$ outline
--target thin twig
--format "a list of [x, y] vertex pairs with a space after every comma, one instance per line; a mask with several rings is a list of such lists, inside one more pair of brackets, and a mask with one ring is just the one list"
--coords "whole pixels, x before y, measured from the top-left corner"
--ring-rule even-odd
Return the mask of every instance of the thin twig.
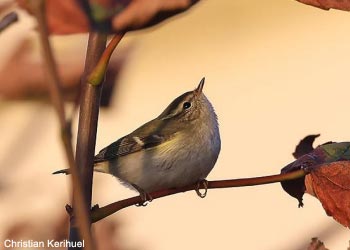
[[71, 137], [70, 128], [67, 124], [61, 88], [62, 85], [59, 76], [49, 40], [49, 36], [46, 23], [45, 8], [45, 1], [41, 0], [32, 0], [27, 3], [29, 3], [38, 22], [38, 29], [46, 67], [48, 74], [47, 74], [49, 85], [48, 83], [51, 100], [58, 116], [61, 128], [61, 136], [69, 166], [72, 174], [72, 184], [76, 199], [76, 203], [75, 205], [77, 221], [80, 231], [85, 242], [86, 249], [92, 249], [93, 245], [90, 232], [89, 210], [84, 205], [84, 197], [82, 187], [77, 168], [75, 163], [73, 150], [71, 142]]
[[[208, 184], [207, 189], [226, 188], [238, 187], [260, 185], [273, 183], [301, 178], [305, 176], [307, 172], [303, 170], [298, 170], [288, 173], [268, 176], [248, 178], [216, 181], [209, 181]], [[96, 222], [124, 208], [134, 205], [143, 203], [143, 199], [139, 196], [135, 196], [130, 198], [115, 202], [103, 207], [97, 208], [93, 210], [91, 215], [92, 223]], [[179, 193], [198, 189], [198, 185], [194, 184], [185, 187], [173, 189], [169, 189], [153, 192], [149, 194], [153, 200], [159, 198]], [[204, 189], [204, 185], [202, 182], [199, 187]]]
[[96, 86], [100, 84], [103, 80], [110, 60], [112, 54], [116, 47], [117, 46], [124, 35], [124, 33], [120, 34], [117, 34], [113, 36], [107, 47], [104, 51], [96, 66], [93, 71], [89, 74], [87, 81], [91, 84]]
[[17, 13], [13, 12], [10, 12], [10, 13], [4, 16], [0, 21], [0, 32], [1, 32], [7, 28], [14, 23], [18, 21], [18, 17]]

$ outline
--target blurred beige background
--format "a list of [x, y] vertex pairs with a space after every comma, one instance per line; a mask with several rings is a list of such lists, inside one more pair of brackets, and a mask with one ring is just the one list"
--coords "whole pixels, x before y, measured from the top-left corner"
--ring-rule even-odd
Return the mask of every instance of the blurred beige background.
[[[293, 160], [291, 153], [300, 139], [309, 134], [322, 133], [316, 144], [328, 141], [349, 141], [349, 58], [350, 52], [349, 13], [338, 11], [324, 11], [292, 1], [238, 1], [222, 0], [218, 1], [203, 1], [185, 14], [172, 19], [161, 25], [145, 31], [131, 33], [122, 41], [121, 48], [132, 44], [134, 48], [121, 76], [120, 84], [111, 108], [100, 112], [96, 151], [136, 128], [157, 115], [176, 97], [186, 91], [194, 89], [202, 77], [206, 77], [205, 93], [212, 102], [219, 117], [222, 141], [222, 150], [215, 168], [209, 176], [208, 180], [258, 176], [278, 173], [282, 167]], [[199, 199], [193, 191], [157, 200], [144, 208], [130, 207], [107, 219], [120, 220], [123, 226], [120, 240], [126, 249], [165, 250], [186, 249], [252, 249], [273, 250], [305, 249], [312, 237], [320, 237], [328, 248], [334, 250], [348, 249], [349, 243], [349, 231], [326, 215], [319, 201], [307, 195], [304, 196], [305, 207], [299, 210], [297, 201], [285, 193], [277, 183], [263, 186], [209, 191], [206, 199]], [[0, 224], [5, 225], [33, 216], [40, 216], [40, 224], [53, 222], [52, 214], [61, 210], [69, 198], [68, 178], [61, 176], [52, 176], [50, 173], [66, 165], [59, 141], [57, 120], [50, 106], [35, 102], [17, 102], [1, 101], [0, 106], [0, 173], [7, 173], [6, 179], [1, 181], [13, 188], [0, 196]], [[95, 174], [93, 202], [103, 205], [137, 194], [120, 185], [112, 176]], [[17, 31], [8, 31], [0, 36], [0, 57], [4, 62], [14, 45], [9, 37], [14, 34], [26, 34], [32, 24], [27, 23]], [[57, 47], [65, 47], [65, 42], [71, 39], [86, 40], [85, 36], [71, 36], [53, 39]], [[85, 46], [79, 46], [76, 50], [79, 55], [85, 51]], [[4, 227], [0, 227], [0, 237], [3, 233]]]

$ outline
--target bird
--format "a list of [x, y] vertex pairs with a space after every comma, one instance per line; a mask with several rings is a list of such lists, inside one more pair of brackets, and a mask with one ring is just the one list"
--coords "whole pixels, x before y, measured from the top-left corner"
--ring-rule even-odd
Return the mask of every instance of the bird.
[[[151, 200], [149, 193], [160, 190], [181, 187], [202, 182], [206, 183], [205, 179], [213, 168], [218, 158], [221, 147], [221, 142], [217, 115], [211, 103], [203, 92], [205, 78], [202, 78], [198, 86], [192, 91], [187, 92], [174, 99], [158, 117], [146, 123], [129, 134], [122, 137], [101, 150], [94, 158], [94, 171], [110, 174], [116, 177], [126, 186], [139, 192], [143, 200]], [[67, 169], [54, 172], [56, 173], [70, 173]], [[197, 194], [201, 196], [198, 189]]]

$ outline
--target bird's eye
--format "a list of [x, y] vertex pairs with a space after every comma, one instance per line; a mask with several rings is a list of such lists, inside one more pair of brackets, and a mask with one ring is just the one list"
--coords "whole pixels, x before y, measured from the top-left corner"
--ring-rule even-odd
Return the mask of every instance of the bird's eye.
[[184, 110], [185, 109], [189, 109], [191, 107], [191, 103], [189, 102], [184, 102], [183, 105]]

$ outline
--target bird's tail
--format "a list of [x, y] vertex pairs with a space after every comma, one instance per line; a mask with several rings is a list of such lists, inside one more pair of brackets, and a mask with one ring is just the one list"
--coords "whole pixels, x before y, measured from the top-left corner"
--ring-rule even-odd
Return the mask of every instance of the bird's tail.
[[106, 173], [110, 173], [110, 165], [108, 161], [103, 161], [105, 162], [101, 162], [95, 163], [94, 167], [94, 171], [99, 172]]
[[[94, 167], [94, 171], [99, 172], [105, 173], [109, 173], [109, 163], [107, 162], [98, 162], [100, 163], [95, 163]], [[53, 174], [64, 174], [69, 175], [70, 173], [70, 169], [61, 169], [63, 170], [59, 170], [52, 173]]]

